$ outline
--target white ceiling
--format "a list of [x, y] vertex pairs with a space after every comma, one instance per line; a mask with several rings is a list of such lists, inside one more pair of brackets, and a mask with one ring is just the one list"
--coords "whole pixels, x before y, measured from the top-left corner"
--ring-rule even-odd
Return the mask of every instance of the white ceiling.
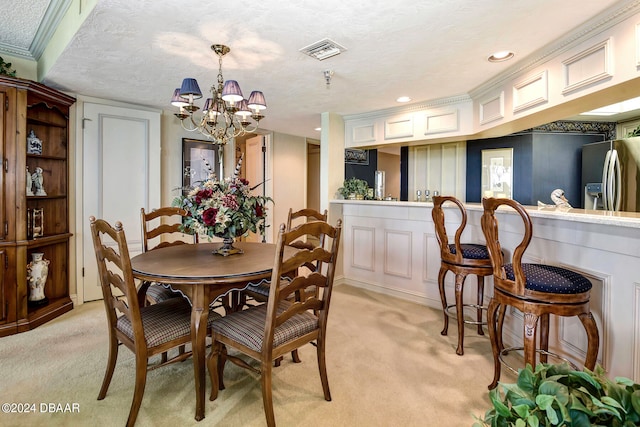
[[[246, 97], [253, 90], [263, 90], [268, 106], [261, 128], [319, 139], [320, 113], [354, 114], [399, 106], [394, 100], [401, 95], [410, 96], [416, 103], [468, 94], [504, 74], [524, 66], [554, 49], [559, 42], [594, 24], [593, 18], [605, 10], [607, 16], [625, 8], [638, 5], [639, 0], [393, 0], [286, 0], [255, 2], [177, 2], [173, 0], [98, 0], [96, 5], [64, 51], [42, 79], [45, 84], [78, 94], [167, 109], [174, 88], [179, 87], [183, 77], [196, 77], [203, 92], [215, 82], [219, 62], [209, 47], [214, 43], [227, 44], [232, 50], [223, 60], [223, 78], [238, 80]], [[0, 53], [39, 57], [60, 15], [60, 8], [66, 9], [71, 0], [0, 0]], [[327, 37], [348, 49], [340, 55], [319, 61], [301, 53], [299, 49]], [[492, 52], [506, 49], [515, 51], [515, 59], [502, 63], [489, 63], [486, 59]], [[324, 70], [334, 71], [330, 86], [325, 85]], [[81, 2], [72, 2], [71, 7], [78, 8]]]

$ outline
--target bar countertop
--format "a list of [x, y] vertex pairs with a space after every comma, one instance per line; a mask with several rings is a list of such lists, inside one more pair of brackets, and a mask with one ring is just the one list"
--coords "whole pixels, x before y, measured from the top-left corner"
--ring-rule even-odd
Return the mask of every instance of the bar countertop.
[[[587, 223], [636, 228], [640, 229], [640, 213], [636, 212], [619, 212], [599, 210], [590, 210], [574, 208], [564, 208], [549, 206], [540, 207], [536, 206], [524, 206], [531, 217], [546, 218], [553, 220], [560, 220]], [[423, 207], [431, 208], [434, 205], [430, 202], [385, 201], [371, 200], [347, 200], [337, 199], [331, 201], [331, 203], [342, 204], [359, 204], [371, 206], [385, 206], [408, 207], [416, 208]], [[481, 203], [465, 203], [466, 209], [472, 211], [483, 211]], [[506, 213], [515, 211], [508, 208], [504, 208]]]

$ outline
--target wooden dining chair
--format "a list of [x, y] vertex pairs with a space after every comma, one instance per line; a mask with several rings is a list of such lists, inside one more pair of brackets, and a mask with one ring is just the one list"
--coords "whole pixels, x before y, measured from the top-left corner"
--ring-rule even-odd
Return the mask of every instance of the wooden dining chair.
[[[341, 231], [340, 219], [335, 228], [323, 221], [304, 223], [287, 232], [284, 224], [281, 225], [276, 246], [276, 256], [271, 278], [271, 286], [267, 303], [229, 314], [212, 325], [212, 350], [208, 363], [212, 387], [210, 399], [215, 401], [219, 389], [224, 389], [223, 378], [225, 363], [229, 360], [241, 367], [249, 369], [261, 375], [261, 386], [267, 426], [276, 426], [272, 398], [272, 377], [273, 361], [288, 352], [315, 341], [317, 358], [325, 400], [331, 401], [325, 358], [326, 331]], [[325, 240], [329, 248], [300, 249], [285, 259], [284, 247], [304, 236]], [[290, 271], [299, 272], [302, 265], [309, 263], [322, 263], [323, 268], [315, 271], [308, 275], [297, 274], [289, 281], [282, 283], [280, 278]], [[245, 360], [246, 356], [260, 362], [260, 370], [253, 368]], [[227, 353], [229, 347], [239, 351], [243, 356], [232, 356]], [[318, 287], [319, 293], [305, 291], [311, 286]]]
[[[198, 234], [189, 235], [180, 229], [181, 221], [187, 214], [186, 210], [176, 207], [163, 207], [147, 213], [143, 207], [140, 212], [141, 222], [141, 234], [142, 248], [143, 252], [170, 246], [191, 243], [198, 243]], [[170, 298], [180, 297], [180, 294], [159, 284], [144, 281], [141, 285], [139, 289], [140, 300], [145, 304], [151, 304], [164, 301]]]
[[[312, 209], [302, 209], [294, 212], [290, 207], [285, 230], [290, 231], [294, 225], [298, 225], [306, 222], [315, 221], [327, 221], [327, 210], [325, 209], [322, 213]], [[269, 281], [264, 282], [250, 286], [244, 291], [246, 296], [248, 296], [259, 302], [265, 302], [268, 300], [270, 285]], [[322, 246], [323, 241], [315, 241], [311, 238], [305, 237], [291, 243], [290, 246], [298, 248], [312, 248], [318, 246]], [[305, 266], [310, 271], [314, 271], [317, 266], [309, 264]]]
[[[290, 231], [292, 226], [313, 221], [322, 221], [326, 222], [328, 213], [326, 209], [322, 213], [312, 209], [302, 209], [294, 212], [291, 207], [288, 212], [288, 216], [286, 226], [286, 231]], [[266, 303], [268, 299], [270, 286], [270, 282], [266, 280], [260, 283], [250, 285], [247, 289], [243, 291], [243, 304], [246, 304], [246, 297], [250, 297], [255, 301], [261, 303]], [[317, 240], [307, 236], [303, 236], [297, 240], [290, 243], [290, 246], [302, 249], [312, 249], [317, 246], [323, 247], [324, 241], [324, 236]], [[308, 263], [302, 267], [309, 272], [315, 271], [319, 265]], [[300, 359], [297, 350], [291, 351], [292, 360], [296, 363], [300, 363]], [[281, 366], [282, 357], [275, 360], [275, 366]], [[306, 291], [317, 291], [313, 288]]]
[[[461, 242], [462, 235], [467, 223], [467, 215], [465, 207], [457, 198], [450, 196], [433, 196], [433, 204], [432, 215], [437, 239], [440, 246], [441, 264], [438, 277], [439, 289], [443, 309], [444, 325], [441, 335], [448, 335], [449, 310], [455, 307], [458, 332], [458, 340], [456, 354], [464, 355], [464, 327], [465, 323], [477, 325], [477, 334], [484, 335], [483, 327], [484, 293], [484, 277], [491, 276], [493, 271], [487, 247], [483, 244]], [[465, 280], [468, 275], [476, 275], [477, 281], [476, 304], [467, 304], [463, 302]], [[452, 216], [455, 211], [459, 217], [459, 223], [451, 242], [446, 227], [444, 204], [454, 208], [451, 212]], [[455, 276], [455, 304], [448, 304], [445, 291], [445, 277], [450, 270]], [[470, 307], [476, 310], [476, 320], [465, 320], [464, 307]]]
[[[140, 306], [136, 289], [124, 230], [120, 221], [113, 227], [106, 221], [90, 216], [90, 226], [107, 317], [109, 334], [109, 352], [107, 365], [98, 400], [104, 399], [108, 390], [116, 364], [120, 343], [134, 353], [136, 365], [134, 394], [126, 426], [134, 426], [141, 405], [145, 387], [147, 371], [162, 366], [187, 359], [192, 352], [180, 352], [174, 357], [159, 363], [149, 364], [150, 358], [191, 342], [191, 307], [187, 300], [182, 298], [173, 298], [147, 306]], [[208, 322], [209, 329], [213, 321], [222, 317], [214, 312], [210, 312]]]
[[[540, 362], [547, 362], [547, 355], [558, 356], [548, 351], [549, 321], [550, 314], [563, 317], [578, 316], [585, 329], [588, 342], [584, 366], [593, 371], [597, 359], [599, 344], [598, 328], [590, 310], [590, 292], [592, 285], [588, 279], [579, 273], [557, 266], [534, 263], [522, 263], [523, 256], [532, 238], [533, 226], [530, 218], [524, 207], [516, 201], [509, 199], [488, 198], [483, 200], [484, 213], [481, 219], [481, 224], [493, 266], [494, 293], [488, 308], [487, 320], [494, 361], [494, 378], [489, 388], [494, 389], [500, 378], [502, 356], [512, 350], [524, 350], [524, 363], [536, 367], [536, 355], [540, 355]], [[510, 263], [505, 261], [499, 238], [499, 223], [495, 213], [499, 207], [510, 207], [521, 217], [524, 228], [522, 240], [515, 248]], [[517, 308], [523, 315], [523, 346], [505, 348], [502, 339], [502, 329], [507, 306]], [[539, 331], [539, 349], [535, 348]], [[513, 234], [514, 230], [510, 229], [508, 234]]]

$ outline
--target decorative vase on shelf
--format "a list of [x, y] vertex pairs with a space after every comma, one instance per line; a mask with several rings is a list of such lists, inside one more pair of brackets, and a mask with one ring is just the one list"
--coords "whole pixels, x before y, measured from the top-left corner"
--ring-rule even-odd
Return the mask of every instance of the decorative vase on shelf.
[[27, 140], [27, 154], [34, 154], [41, 155], [43, 150], [43, 146], [42, 142], [36, 135], [33, 129], [31, 129], [28, 135]]
[[47, 304], [48, 300], [45, 295], [44, 291], [48, 273], [48, 268], [50, 261], [43, 258], [44, 254], [42, 253], [31, 253], [32, 261], [27, 266], [27, 277], [29, 292], [28, 301], [28, 305], [37, 306]]

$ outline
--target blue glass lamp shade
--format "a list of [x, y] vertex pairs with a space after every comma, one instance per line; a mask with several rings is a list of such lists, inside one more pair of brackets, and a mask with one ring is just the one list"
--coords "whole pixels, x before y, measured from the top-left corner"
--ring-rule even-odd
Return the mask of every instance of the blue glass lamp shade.
[[190, 95], [192, 95], [194, 99], [198, 99], [202, 97], [202, 93], [197, 82], [195, 78], [185, 78], [182, 83], [179, 95], [182, 97], [186, 98]]
[[188, 100], [180, 96], [180, 88], [176, 88], [174, 91], [173, 96], [171, 100], [171, 105], [178, 107], [184, 107], [188, 105], [189, 104]]
[[224, 86], [222, 92], [222, 98], [223, 100], [233, 104], [242, 101], [244, 98], [241, 91], [240, 87], [237, 81], [233, 80], [228, 80], [224, 82]]
[[248, 102], [248, 106], [251, 110], [260, 111], [266, 109], [266, 102], [263, 93], [260, 91], [253, 91], [250, 95]]

